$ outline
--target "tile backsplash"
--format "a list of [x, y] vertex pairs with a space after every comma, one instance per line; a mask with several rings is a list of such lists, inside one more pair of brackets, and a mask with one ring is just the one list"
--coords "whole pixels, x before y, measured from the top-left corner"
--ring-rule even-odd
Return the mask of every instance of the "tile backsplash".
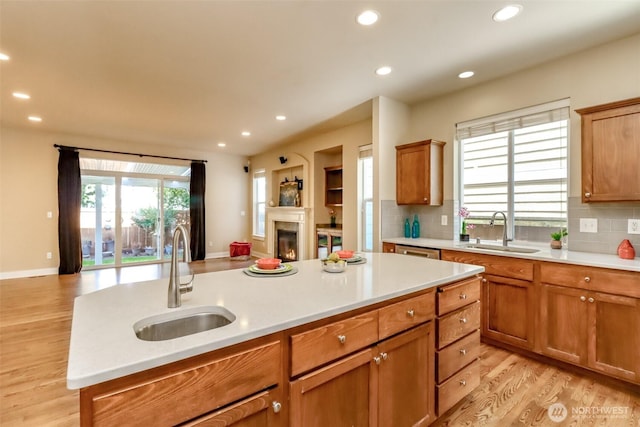
[[[617, 248], [622, 240], [629, 239], [637, 253], [640, 257], [640, 234], [631, 234], [627, 232], [628, 219], [640, 219], [640, 202], [602, 203], [582, 204], [580, 197], [571, 197], [568, 202], [568, 227], [567, 248], [576, 251], [609, 254], [617, 254]], [[404, 236], [404, 222], [407, 217], [412, 222], [413, 216], [417, 214], [420, 222], [422, 238], [445, 239], [453, 239], [455, 230], [459, 230], [459, 219], [454, 213], [454, 202], [450, 200], [445, 200], [442, 206], [397, 205], [395, 200], [383, 200], [381, 205], [382, 217], [382, 226], [381, 235], [383, 239]], [[580, 218], [594, 218], [598, 220], [598, 226], [597, 233], [580, 233]], [[541, 234], [527, 236], [524, 232], [532, 233], [532, 230], [516, 231], [516, 237], [523, 240], [544, 241], [548, 238], [549, 230], [544, 229]], [[448, 219], [446, 226], [441, 225], [441, 215], [447, 215]], [[494, 234], [501, 233], [501, 227], [486, 230]], [[492, 238], [483, 234], [482, 238]]]
[[[568, 246], [571, 250], [596, 253], [617, 254], [617, 248], [622, 240], [628, 239], [635, 248], [637, 256], [640, 255], [640, 234], [628, 234], [628, 219], [640, 219], [640, 202], [594, 203], [583, 204], [580, 197], [570, 197], [568, 205], [569, 218], [568, 229]], [[597, 226], [597, 233], [580, 233], [580, 218], [593, 218], [598, 220]]]

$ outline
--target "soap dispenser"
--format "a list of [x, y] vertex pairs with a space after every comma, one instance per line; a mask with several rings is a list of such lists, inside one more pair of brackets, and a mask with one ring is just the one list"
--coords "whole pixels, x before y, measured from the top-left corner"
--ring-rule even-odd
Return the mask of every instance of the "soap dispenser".
[[408, 218], [405, 219], [404, 228], [404, 237], [406, 238], [410, 238], [411, 236], [411, 226]]
[[420, 236], [420, 225], [419, 223], [417, 213], [414, 217], [412, 229], [412, 238], [419, 238]]

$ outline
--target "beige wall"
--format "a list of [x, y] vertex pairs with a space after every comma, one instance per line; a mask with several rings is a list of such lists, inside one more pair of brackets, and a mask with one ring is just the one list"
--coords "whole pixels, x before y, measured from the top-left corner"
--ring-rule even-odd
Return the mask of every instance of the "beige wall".
[[[570, 160], [570, 196], [580, 196], [580, 118], [574, 109], [640, 96], [640, 33], [638, 35], [576, 54], [484, 84], [437, 99], [425, 102], [412, 107], [409, 131], [404, 142], [410, 142], [428, 138], [445, 140], [444, 199], [455, 199], [454, 186], [454, 148], [453, 139], [456, 123], [564, 98], [570, 98], [571, 119], [569, 152]], [[394, 159], [388, 157], [382, 160], [381, 168], [394, 168]]]
[[[343, 229], [343, 243], [345, 248], [357, 248], [357, 223], [358, 219], [357, 204], [357, 160], [360, 146], [370, 144], [372, 140], [371, 121], [366, 120], [356, 124], [299, 141], [258, 155], [251, 158], [251, 166], [252, 170], [247, 180], [250, 186], [253, 171], [264, 169], [267, 177], [267, 201], [272, 200], [277, 204], [278, 199], [277, 186], [272, 179], [273, 172], [285, 168], [296, 168], [304, 164], [304, 194], [302, 200], [303, 207], [311, 208], [309, 224], [326, 223], [330, 221], [328, 210], [323, 204], [318, 205], [317, 200], [323, 200], [323, 196], [316, 193], [323, 191], [324, 181], [317, 178], [323, 176], [323, 170], [319, 173], [318, 168], [324, 169], [325, 164], [316, 165], [314, 161], [316, 152], [327, 150], [337, 146], [342, 146], [343, 184], [343, 206], [341, 210]], [[315, 231], [313, 226], [308, 228], [306, 238], [308, 244], [306, 250], [310, 257], [315, 257]], [[265, 254], [269, 251], [266, 245], [266, 239], [252, 239], [253, 249], [257, 254]], [[289, 159], [285, 166], [281, 165], [278, 159], [279, 155], [284, 155]], [[251, 212], [249, 212], [247, 225], [250, 233], [251, 227]], [[249, 203], [251, 198], [249, 193]]]
[[[0, 278], [19, 277], [27, 275], [56, 273], [59, 262], [57, 231], [57, 169], [58, 153], [53, 144], [170, 156], [207, 160], [206, 217], [207, 256], [228, 255], [229, 245], [233, 240], [248, 240], [246, 217], [249, 213], [248, 190], [243, 165], [247, 163], [245, 157], [215, 153], [202, 153], [187, 149], [170, 149], [165, 147], [122, 141], [117, 141], [22, 129], [1, 128], [0, 136]], [[46, 217], [48, 210], [54, 214], [51, 220]], [[46, 252], [52, 252], [52, 259], [46, 259]]]

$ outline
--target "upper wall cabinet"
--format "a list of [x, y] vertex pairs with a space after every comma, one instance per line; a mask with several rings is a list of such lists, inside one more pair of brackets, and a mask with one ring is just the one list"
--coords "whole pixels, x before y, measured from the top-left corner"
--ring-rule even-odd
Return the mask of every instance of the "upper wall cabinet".
[[443, 201], [443, 148], [446, 143], [430, 139], [403, 145], [396, 146], [396, 200], [398, 205], [442, 205]]
[[638, 161], [640, 157], [640, 97], [627, 100], [575, 110], [582, 118], [582, 202], [640, 201], [640, 165]]

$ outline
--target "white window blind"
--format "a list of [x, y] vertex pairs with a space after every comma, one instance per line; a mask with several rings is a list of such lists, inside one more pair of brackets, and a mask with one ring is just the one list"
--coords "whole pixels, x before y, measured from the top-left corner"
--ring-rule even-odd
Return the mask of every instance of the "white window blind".
[[470, 219], [487, 219], [496, 211], [504, 211], [511, 220], [511, 225], [535, 227], [566, 227], [567, 215], [567, 157], [569, 109], [567, 100], [552, 103], [464, 123], [457, 124], [457, 137], [461, 144], [462, 162], [462, 203], [471, 213]]

